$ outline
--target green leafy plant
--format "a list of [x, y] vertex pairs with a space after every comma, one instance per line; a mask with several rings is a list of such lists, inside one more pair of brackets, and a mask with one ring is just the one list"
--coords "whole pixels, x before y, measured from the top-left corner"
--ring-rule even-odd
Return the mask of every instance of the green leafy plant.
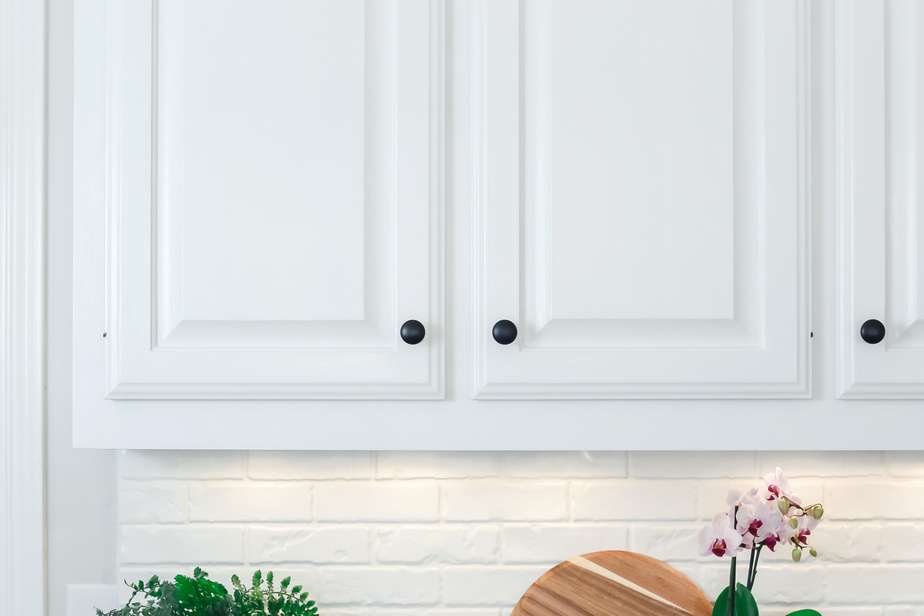
[[232, 576], [232, 591], [228, 590], [225, 586], [208, 578], [208, 573], [196, 566], [192, 577], [177, 575], [173, 581], [164, 581], [155, 575], [147, 581], [140, 580], [134, 583], [125, 583], [133, 590], [129, 600], [123, 607], [107, 612], [97, 609], [96, 616], [318, 616], [317, 604], [300, 585], [292, 585], [288, 576], [276, 585], [273, 572], [262, 573], [259, 569], [252, 575], [250, 587], [243, 584], [237, 575]]

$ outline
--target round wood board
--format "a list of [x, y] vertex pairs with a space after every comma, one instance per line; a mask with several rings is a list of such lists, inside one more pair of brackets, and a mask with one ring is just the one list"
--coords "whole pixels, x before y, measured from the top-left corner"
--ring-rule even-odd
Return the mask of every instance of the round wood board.
[[604, 551], [573, 558], [556, 566], [544, 574], [528, 589], [510, 616], [711, 616], [712, 604], [697, 585], [681, 572], [654, 558], [626, 551]]

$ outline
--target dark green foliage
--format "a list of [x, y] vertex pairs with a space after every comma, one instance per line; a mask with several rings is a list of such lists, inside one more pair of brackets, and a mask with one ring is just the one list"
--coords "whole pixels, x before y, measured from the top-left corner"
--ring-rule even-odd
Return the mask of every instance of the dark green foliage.
[[161, 581], [156, 575], [146, 582], [125, 583], [132, 589], [132, 595], [124, 607], [108, 612], [96, 611], [97, 616], [318, 616], [318, 608], [307, 592], [297, 585], [290, 588], [291, 580], [287, 577], [276, 587], [273, 572], [267, 572], [265, 578], [261, 571], [256, 571], [252, 577], [250, 587], [245, 586], [237, 575], [232, 576], [232, 592], [228, 591], [223, 585], [208, 578], [208, 574], [197, 567], [192, 578], [178, 574], [173, 581]]
[[[758, 608], [754, 597], [745, 585], [739, 583], [736, 588], [735, 607], [735, 612], [734, 616], [759, 616]], [[729, 606], [729, 588], [725, 588], [716, 600], [712, 614], [714, 616], [728, 616]]]

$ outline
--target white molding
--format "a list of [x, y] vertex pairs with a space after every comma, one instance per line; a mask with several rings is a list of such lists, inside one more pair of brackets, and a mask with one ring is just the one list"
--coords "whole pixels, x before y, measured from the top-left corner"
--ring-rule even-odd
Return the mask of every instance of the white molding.
[[66, 593], [66, 616], [89, 616], [95, 613], [94, 609], [110, 609], [116, 607], [119, 603], [119, 594], [121, 587], [117, 585], [102, 585], [72, 584], [67, 586]]
[[44, 417], [44, 245], [45, 91], [45, 2], [33, 0], [0, 0], [0, 577], [8, 591], [0, 593], [0, 613], [21, 616], [37, 616], [45, 614]]

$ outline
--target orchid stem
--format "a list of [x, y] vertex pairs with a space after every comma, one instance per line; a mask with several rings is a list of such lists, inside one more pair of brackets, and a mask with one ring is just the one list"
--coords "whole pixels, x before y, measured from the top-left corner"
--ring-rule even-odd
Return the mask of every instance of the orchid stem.
[[755, 552], [757, 548], [754, 546], [751, 547], [749, 558], [749, 562], [747, 578], [747, 584], [748, 588], [750, 588], [752, 576], [754, 570], [755, 562]]
[[[729, 587], [728, 616], [734, 616], [736, 612], [735, 608], [736, 590], [736, 574], [737, 558], [734, 554], [731, 559]], [[735, 505], [732, 521], [732, 528], [737, 528], [737, 515], [739, 507]], [[734, 546], [734, 550], [733, 554], [737, 553], [738, 546]]]
[[728, 616], [735, 616], [736, 582], [736, 573], [737, 557], [733, 556], [731, 560], [729, 587]]
[[756, 579], [757, 572], [757, 568], [759, 561], [760, 554], [763, 547], [763, 545], [757, 548], [756, 554], [754, 558], [753, 571], [749, 578], [748, 585], [748, 590], [752, 590]]

